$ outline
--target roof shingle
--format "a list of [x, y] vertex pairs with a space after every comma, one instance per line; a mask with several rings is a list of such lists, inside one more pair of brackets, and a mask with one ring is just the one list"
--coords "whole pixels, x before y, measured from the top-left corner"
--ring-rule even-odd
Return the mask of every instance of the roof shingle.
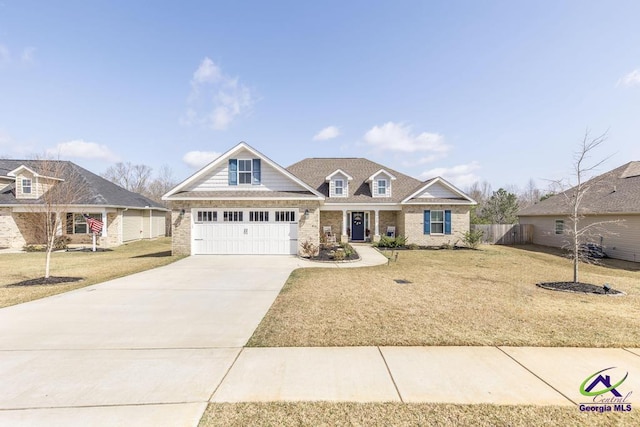
[[[581, 201], [580, 214], [605, 214], [640, 213], [640, 161], [632, 161], [586, 182], [590, 187]], [[519, 211], [517, 216], [560, 215], [566, 215], [569, 211], [567, 200], [575, 191], [575, 187]]]

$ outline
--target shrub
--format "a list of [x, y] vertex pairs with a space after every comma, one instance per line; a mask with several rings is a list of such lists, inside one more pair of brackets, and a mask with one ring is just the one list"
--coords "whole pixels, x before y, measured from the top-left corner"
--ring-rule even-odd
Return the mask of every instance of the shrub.
[[398, 236], [394, 238], [386, 236], [381, 236], [380, 241], [376, 245], [377, 247], [384, 248], [388, 248], [395, 249], [393, 248], [405, 247], [407, 238], [404, 236]]
[[415, 244], [416, 243], [412, 243], [407, 245], [407, 249], [411, 250], [415, 250], [419, 249], [419, 245]]
[[46, 250], [46, 246], [41, 244], [27, 244], [23, 246], [23, 250], [26, 252], [43, 252]]
[[55, 237], [54, 242], [54, 250], [56, 250], [67, 249], [68, 245], [71, 241], [70, 237], [66, 235], [61, 235], [63, 236], [59, 236]]
[[344, 251], [345, 257], [349, 257], [355, 253], [355, 251], [352, 246], [347, 243], [341, 243], [340, 246]]
[[341, 261], [345, 259], [346, 258], [346, 254], [344, 250], [336, 250], [333, 257], [335, 261]]
[[477, 249], [481, 242], [482, 238], [484, 234], [483, 230], [469, 230], [463, 234], [462, 242], [468, 247], [473, 249]]
[[310, 258], [318, 254], [319, 250], [318, 246], [317, 246], [308, 240], [301, 243], [301, 251], [303, 255], [309, 258]]

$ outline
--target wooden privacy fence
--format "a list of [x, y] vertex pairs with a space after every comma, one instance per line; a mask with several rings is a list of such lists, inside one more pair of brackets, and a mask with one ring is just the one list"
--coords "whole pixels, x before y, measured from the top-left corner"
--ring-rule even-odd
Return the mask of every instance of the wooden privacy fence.
[[471, 226], [472, 230], [482, 230], [483, 232], [482, 242], [488, 244], [514, 245], [519, 244], [528, 244], [532, 243], [533, 235], [533, 224], [472, 224]]

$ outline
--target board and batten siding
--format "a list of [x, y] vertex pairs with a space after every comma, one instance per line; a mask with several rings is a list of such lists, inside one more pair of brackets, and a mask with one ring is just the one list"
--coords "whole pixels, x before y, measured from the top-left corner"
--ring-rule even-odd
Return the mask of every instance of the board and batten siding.
[[416, 198], [459, 198], [460, 196], [439, 183], [435, 183], [435, 184], [429, 187], [419, 194], [413, 197]]
[[[596, 222], [621, 220], [620, 222], [603, 224], [590, 234], [589, 242], [600, 244], [602, 239], [602, 244], [607, 255], [613, 258], [631, 261], [640, 262], [640, 215], [610, 215], [588, 216], [582, 219], [579, 224], [580, 229]], [[521, 224], [533, 224], [533, 244], [562, 248], [568, 244], [569, 234], [555, 234], [555, 221], [563, 218], [565, 230], [572, 225], [567, 217], [557, 216], [523, 216], [518, 219]]]
[[[245, 184], [241, 184], [229, 186], [228, 181], [229, 177], [228, 172], [228, 162], [226, 161], [219, 165], [206, 176], [191, 185], [184, 190], [191, 191], [263, 191], [267, 190], [276, 191], [303, 191], [305, 189], [262, 160], [261, 163], [261, 185]], [[251, 159], [256, 158], [249, 151], [243, 150], [232, 157], [238, 159]]]
[[152, 211], [152, 215], [151, 224], [152, 222], [151, 231], [151, 238], [162, 237], [166, 235], [166, 213], [162, 211]]

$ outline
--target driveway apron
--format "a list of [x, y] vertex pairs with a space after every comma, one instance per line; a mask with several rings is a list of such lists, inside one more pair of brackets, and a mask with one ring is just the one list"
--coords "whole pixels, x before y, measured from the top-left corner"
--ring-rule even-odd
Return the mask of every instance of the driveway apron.
[[121, 423], [128, 425], [196, 425], [209, 399], [275, 299], [291, 271], [299, 265], [297, 258], [282, 256], [194, 256], [163, 267], [28, 303], [0, 309], [0, 424], [39, 425], [111, 425]]

